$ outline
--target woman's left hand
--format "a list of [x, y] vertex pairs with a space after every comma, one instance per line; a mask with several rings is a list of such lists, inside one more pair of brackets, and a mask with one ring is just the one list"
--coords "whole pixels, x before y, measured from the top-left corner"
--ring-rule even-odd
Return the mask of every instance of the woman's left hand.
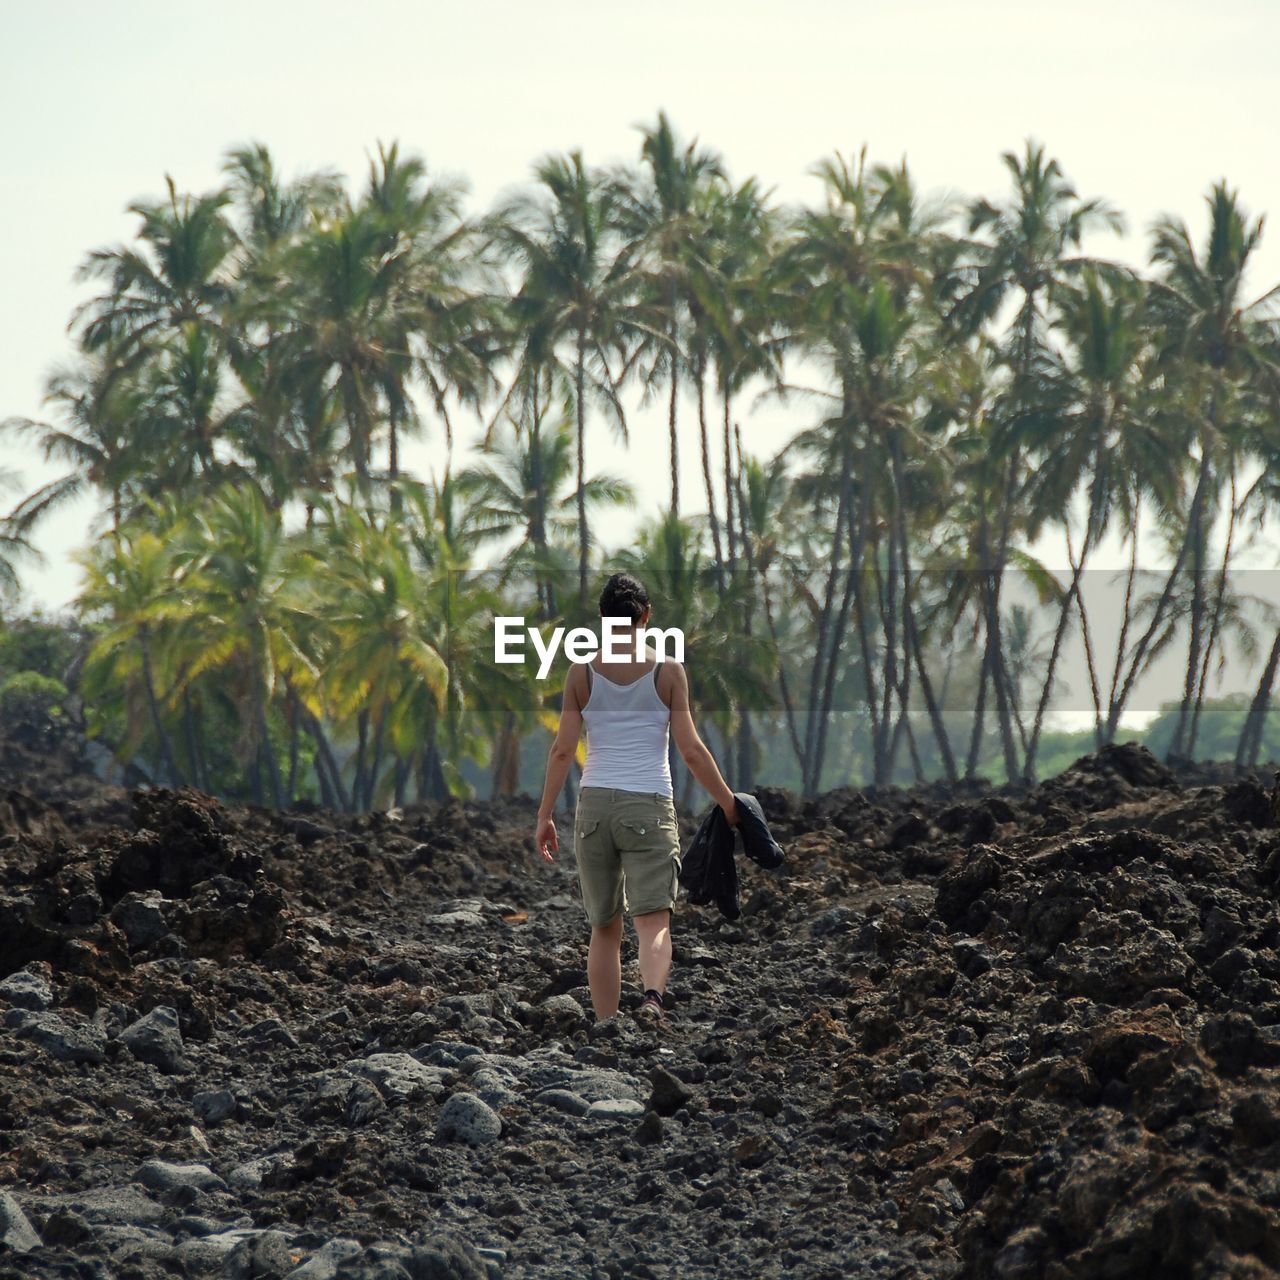
[[538, 820], [535, 836], [535, 847], [546, 862], [555, 862], [550, 850], [558, 850], [558, 836], [553, 818], [548, 816]]

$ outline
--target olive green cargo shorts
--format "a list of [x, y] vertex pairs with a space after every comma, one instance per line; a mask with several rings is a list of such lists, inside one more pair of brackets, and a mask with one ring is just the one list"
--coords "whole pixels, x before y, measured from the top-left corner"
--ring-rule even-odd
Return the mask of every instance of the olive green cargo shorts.
[[585, 786], [580, 792], [575, 817], [575, 856], [584, 907], [591, 926], [606, 926], [624, 910], [633, 916], [675, 907], [681, 859], [679, 830], [672, 800], [661, 794]]

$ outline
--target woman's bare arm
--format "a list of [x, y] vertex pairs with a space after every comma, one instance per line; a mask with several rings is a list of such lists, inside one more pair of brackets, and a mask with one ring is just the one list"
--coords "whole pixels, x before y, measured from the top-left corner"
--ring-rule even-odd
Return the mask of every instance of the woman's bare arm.
[[736, 825], [738, 820], [735, 800], [732, 791], [724, 780], [711, 752], [698, 733], [692, 717], [687, 677], [682, 665], [674, 661], [666, 661], [661, 668], [671, 668], [670, 681], [671, 732], [677, 748], [695, 778], [707, 791], [722, 810], [731, 826]]
[[549, 751], [542, 799], [539, 805], [535, 835], [535, 847], [546, 861], [555, 861], [548, 849], [558, 851], [558, 837], [552, 815], [556, 798], [563, 789], [571, 764], [575, 757], [583, 726], [582, 707], [585, 703], [586, 681], [584, 668], [579, 663], [571, 667], [566, 681], [561, 715], [556, 736]]

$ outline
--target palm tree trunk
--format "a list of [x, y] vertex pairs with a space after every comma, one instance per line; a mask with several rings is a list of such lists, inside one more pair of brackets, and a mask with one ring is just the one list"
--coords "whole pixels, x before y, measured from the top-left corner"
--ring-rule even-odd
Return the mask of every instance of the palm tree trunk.
[[145, 691], [159, 751], [161, 764], [167, 774], [171, 786], [183, 786], [183, 780], [177, 767], [171, 742], [162, 720], [155, 685], [150, 649], [148, 630], [145, 624], [139, 629], [140, 649]]
[[1085, 563], [1083, 549], [1079, 563], [1072, 566], [1072, 576], [1069, 588], [1060, 606], [1058, 619], [1045, 677], [1035, 712], [1030, 738], [1025, 754], [1022, 777], [1029, 784], [1035, 782], [1035, 762], [1044, 718], [1052, 691], [1056, 669], [1073, 601], [1078, 591], [1078, 584]]
[[705, 408], [705, 373], [699, 357], [696, 381], [702, 467], [716, 569], [718, 589], [722, 598], [725, 590], [724, 557], [715, 497], [710, 458], [710, 450]]
[[377, 719], [372, 748], [371, 766], [367, 774], [364, 806], [366, 810], [372, 811], [375, 803], [377, 787], [384, 756], [384, 743], [387, 713], [384, 709]]
[[1272, 692], [1280, 662], [1280, 630], [1277, 630], [1270, 652], [1240, 735], [1235, 760], [1237, 768], [1256, 766], [1259, 756], [1267, 717], [1271, 707]]
[[316, 716], [308, 712], [306, 718], [306, 724], [317, 745], [317, 760], [322, 761], [328, 773], [330, 784], [342, 812], [355, 813], [354, 794], [348, 792], [342, 777], [342, 772], [322, 724]]
[[[1145, 667], [1145, 661], [1150, 644], [1164, 618], [1164, 614], [1190, 549], [1190, 521], [1188, 531], [1181, 540], [1178, 554], [1170, 571], [1148, 627], [1135, 646], [1129, 660], [1125, 678], [1118, 695], [1112, 699], [1108, 714], [1105, 740], [1110, 743], [1114, 738], [1119, 719], [1128, 700], [1134, 683]], [[1199, 470], [1196, 492], [1192, 505], [1193, 509], [1198, 505], [1203, 485], [1207, 483], [1208, 466], [1207, 459], [1202, 459]]]
[[[828, 657], [827, 649], [831, 636], [836, 587], [839, 575], [839, 562], [845, 539], [845, 523], [852, 493], [852, 453], [846, 441], [841, 449], [841, 473], [839, 483], [836, 515], [832, 533], [830, 555], [815, 641], [812, 676], [809, 683], [810, 702], [806, 718], [803, 776], [803, 788], [806, 795], [813, 794], [821, 768], [819, 757], [819, 738], [823, 736], [820, 725], [829, 708], [826, 696], [834, 681], [834, 654]], [[847, 390], [844, 399], [847, 414], [849, 399]]]
[[577, 502], [579, 557], [579, 605], [586, 609], [588, 596], [588, 536], [585, 489], [585, 331], [579, 328], [575, 372], [577, 451]]
[[357, 715], [357, 747], [351, 795], [354, 807], [353, 812], [358, 811], [363, 805], [367, 787], [366, 780], [366, 760], [369, 714], [367, 708], [361, 710]]
[[286, 803], [291, 806], [296, 798], [297, 779], [299, 763], [300, 733], [299, 717], [296, 697], [290, 689], [288, 695], [289, 728], [290, 732], [288, 777], [286, 787]]
[[673, 281], [669, 291], [669, 304], [672, 316], [668, 332], [670, 347], [671, 370], [668, 414], [669, 448], [671, 475], [671, 497], [670, 512], [672, 516], [679, 516], [679, 467], [677, 421], [678, 375], [678, 333], [675, 318], [675, 287]]
[[277, 810], [283, 809], [283, 797], [281, 780], [277, 761], [270, 740], [266, 712], [266, 700], [262, 689], [258, 687], [255, 691], [255, 711], [260, 749], [267, 766], [267, 774], [271, 789], [273, 804]]
[[200, 765], [194, 716], [189, 689], [183, 688], [183, 722], [188, 768], [188, 775], [196, 785], [200, 785]]
[[731, 452], [730, 414], [730, 392], [727, 380], [723, 389], [723, 437], [725, 506], [727, 535], [727, 547], [728, 563], [731, 573], [736, 566], [737, 554], [735, 539], [734, 485]]
[[1108, 719], [1105, 723], [1099, 709], [1095, 726], [1095, 741], [1099, 749], [1111, 740], [1114, 730], [1110, 730], [1110, 710], [1115, 706], [1119, 681], [1123, 663], [1129, 629], [1133, 614], [1133, 599], [1136, 580], [1139, 538], [1140, 503], [1135, 509], [1130, 533], [1131, 539], [1131, 555], [1126, 577], [1125, 597], [1122, 608], [1121, 627], [1118, 636], [1113, 669], [1108, 692]]
[[1239, 515], [1234, 456], [1230, 464], [1230, 503], [1227, 529], [1219, 575], [1218, 585], [1210, 618], [1209, 634], [1204, 650], [1190, 726], [1187, 753], [1190, 757], [1194, 757], [1200, 719], [1206, 693], [1209, 669], [1213, 653], [1220, 635], [1224, 604], [1237, 520]]

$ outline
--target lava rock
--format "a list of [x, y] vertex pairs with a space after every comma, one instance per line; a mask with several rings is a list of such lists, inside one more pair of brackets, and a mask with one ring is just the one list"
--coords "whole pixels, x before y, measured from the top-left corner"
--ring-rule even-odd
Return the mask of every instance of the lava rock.
[[102, 1028], [93, 1022], [70, 1024], [57, 1014], [50, 1012], [34, 1012], [26, 1009], [16, 1008], [8, 1010], [4, 1016], [4, 1022], [19, 1038], [30, 1041], [57, 1059], [68, 1062], [101, 1063], [105, 1059], [106, 1036]]
[[492, 1108], [476, 1095], [468, 1093], [456, 1093], [449, 1098], [441, 1109], [436, 1128], [437, 1135], [444, 1139], [456, 1139], [472, 1146], [484, 1145], [498, 1139], [502, 1131], [502, 1121]]
[[177, 1010], [167, 1006], [157, 1006], [122, 1030], [119, 1038], [137, 1060], [152, 1064], [169, 1075], [186, 1070], [185, 1052]]
[[656, 1066], [649, 1075], [652, 1091], [649, 1101], [649, 1107], [661, 1117], [668, 1117], [673, 1115], [692, 1098], [693, 1093], [681, 1080], [663, 1068]]
[[237, 1107], [236, 1096], [229, 1090], [224, 1089], [213, 1091], [198, 1091], [192, 1097], [192, 1109], [204, 1125], [214, 1127], [234, 1114]]
[[50, 1009], [54, 1002], [54, 993], [51, 983], [45, 978], [34, 972], [22, 970], [8, 976], [0, 984], [0, 998], [14, 1007], [34, 1011], [44, 1011]]
[[137, 1177], [142, 1184], [150, 1189], [162, 1192], [191, 1188], [202, 1191], [211, 1190], [226, 1190], [226, 1183], [207, 1166], [197, 1163], [174, 1163], [156, 1159], [145, 1161], [138, 1171]]
[[0, 1243], [6, 1248], [17, 1253], [27, 1253], [42, 1247], [42, 1241], [17, 1201], [6, 1191], [0, 1191]]

